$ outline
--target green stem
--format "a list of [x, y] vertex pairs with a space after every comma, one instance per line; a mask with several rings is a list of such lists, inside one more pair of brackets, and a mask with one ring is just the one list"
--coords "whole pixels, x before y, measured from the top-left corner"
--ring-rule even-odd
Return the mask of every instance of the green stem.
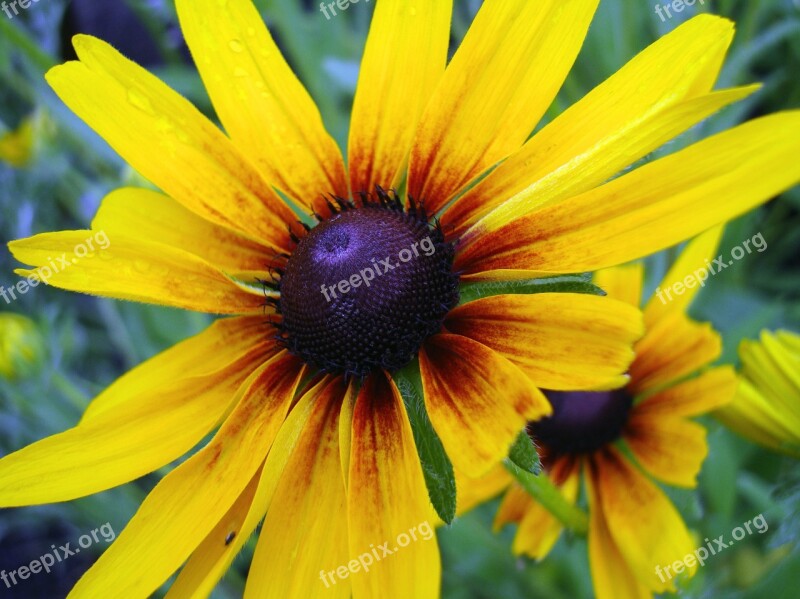
[[75, 384], [59, 372], [55, 371], [51, 376], [51, 380], [55, 388], [59, 390], [68, 399], [70, 403], [82, 413], [87, 408], [88, 400], [84, 392], [78, 388]]
[[55, 65], [55, 62], [51, 56], [40, 49], [34, 41], [21, 29], [14, 25], [9, 21], [4, 18], [0, 20], [0, 30], [5, 38], [11, 41], [41, 72], [45, 72]]
[[584, 536], [588, 530], [588, 515], [584, 511], [568, 502], [547, 475], [543, 473], [536, 475], [530, 473], [522, 469], [508, 459], [503, 462], [506, 468], [515, 478], [524, 489], [567, 528], [573, 532]]

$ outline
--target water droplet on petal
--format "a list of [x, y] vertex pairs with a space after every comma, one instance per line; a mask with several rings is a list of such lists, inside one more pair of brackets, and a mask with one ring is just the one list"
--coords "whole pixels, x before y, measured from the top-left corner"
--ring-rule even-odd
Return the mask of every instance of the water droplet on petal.
[[229, 41], [229, 46], [232, 51], [236, 53], [240, 53], [243, 52], [244, 48], [243, 44], [237, 39], [236, 39]]
[[135, 107], [149, 114], [153, 114], [154, 112], [153, 106], [147, 97], [135, 89], [129, 89], [127, 95], [129, 102]]

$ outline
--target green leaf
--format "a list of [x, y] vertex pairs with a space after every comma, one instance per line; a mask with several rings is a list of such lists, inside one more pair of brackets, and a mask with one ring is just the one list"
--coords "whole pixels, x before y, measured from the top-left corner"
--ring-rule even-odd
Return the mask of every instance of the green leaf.
[[438, 515], [445, 523], [450, 524], [455, 516], [456, 506], [456, 484], [452, 465], [437, 434], [433, 428], [426, 411], [424, 403], [418, 362], [414, 361], [394, 375], [395, 381], [405, 402], [430, 499]]
[[530, 279], [510, 281], [499, 281], [468, 283], [462, 284], [460, 288], [460, 305], [494, 295], [507, 294], [560, 293], [577, 293], [599, 295], [606, 295], [604, 291], [591, 282], [591, 274], [566, 275], [555, 277]]
[[526, 430], [523, 430], [512, 445], [508, 456], [511, 461], [522, 469], [535, 475], [539, 475], [542, 469], [541, 461], [534, 443], [528, 434]]

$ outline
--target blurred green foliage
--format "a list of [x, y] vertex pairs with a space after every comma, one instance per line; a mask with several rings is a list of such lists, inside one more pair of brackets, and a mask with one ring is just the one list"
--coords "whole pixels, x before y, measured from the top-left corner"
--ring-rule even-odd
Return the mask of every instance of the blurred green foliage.
[[[44, 0], [10, 21], [0, 12], [0, 137], [29, 121], [35, 132], [31, 160], [20, 169], [0, 163], [0, 238], [3, 242], [45, 231], [86, 228], [105, 193], [124, 184], [145, 184], [93, 133], [71, 114], [44, 84], [43, 73], [51, 65], [70, 57], [68, 34], [77, 30], [75, 6], [63, 0]], [[46, 347], [35, 375], [0, 382], [0, 456], [75, 424], [88, 401], [121, 373], [179, 340], [204, 328], [210, 319], [202, 315], [93, 298], [49, 288], [37, 288], [9, 306], [0, 300], [0, 310], [25, 314], [35, 322]], [[662, 23], [649, 0], [603, 0], [577, 63], [543, 122], [552, 119], [651, 42], [702, 10], [720, 14], [737, 21], [737, 35], [718, 86], [764, 82], [762, 91], [715, 116], [643, 160], [651, 160], [746, 119], [800, 105], [800, 3], [792, 0], [718, 0], [691, 7]], [[797, 548], [800, 496], [800, 469], [797, 464], [754, 447], [709, 420], [711, 452], [703, 470], [699, 492], [669, 492], [700, 539], [719, 535], [763, 512], [771, 528], [714, 557], [689, 585], [688, 597], [797, 597], [800, 552]], [[738, 342], [765, 327], [799, 330], [800, 187], [730, 224], [720, 254], [760, 231], [769, 245], [767, 252], [750, 255], [712, 279], [693, 307], [694, 317], [711, 321], [724, 337], [723, 361], [735, 363]], [[584, 539], [561, 538], [551, 557], [539, 564], [510, 555], [512, 530], [491, 534], [495, 501], [460, 519], [440, 534], [444, 565], [443, 595], [447, 598], [588, 597], [591, 593]], [[373, 4], [361, 3], [327, 21], [314, 1], [255, 0], [293, 68], [319, 104], [328, 128], [344, 149], [346, 143], [350, 108]], [[64, 542], [107, 521], [119, 532], [162, 473], [155, 473], [127, 486], [68, 504], [0, 512], [0, 566], [15, 568], [28, 558], [4, 543], [22, 531], [30, 537], [54, 535]], [[116, 0], [95, 8], [126, 5], [142, 39], [149, 39], [149, 67], [214, 119], [210, 102], [182, 46], [173, 6], [168, 0]], [[480, 0], [456, 0], [451, 48], [455, 49], [480, 5]], [[215, 594], [219, 597], [240, 596], [253, 541]], [[649, 284], [653, 287], [677, 250], [673, 249], [648, 259]], [[14, 285], [14, 264], [4, 245], [0, 252], [0, 285]], [[90, 563], [82, 561], [57, 581], [61, 594]], [[100, 18], [94, 25], [107, 27], [113, 20]]]

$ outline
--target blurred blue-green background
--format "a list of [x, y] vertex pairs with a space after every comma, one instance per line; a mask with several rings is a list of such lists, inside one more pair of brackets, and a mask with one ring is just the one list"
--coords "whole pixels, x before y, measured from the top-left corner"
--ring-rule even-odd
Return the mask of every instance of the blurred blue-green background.
[[[8, 152], [0, 170], [0, 285], [13, 286], [15, 265], [4, 243], [44, 231], [87, 228], [104, 194], [124, 184], [145, 184], [96, 136], [62, 105], [44, 83], [43, 73], [54, 64], [73, 57], [68, 39], [75, 33], [91, 33], [112, 42], [128, 56], [147, 66], [213, 118], [213, 111], [183, 43], [172, 3], [166, 0], [40, 0], [12, 19], [0, 11], [0, 136]], [[35, 325], [10, 347], [20, 353], [13, 376], [0, 376], [0, 456], [75, 424], [88, 401], [121, 373], [209, 324], [207, 316], [106, 300], [39, 287], [9, 305], [0, 299], [0, 311], [26, 315]], [[647, 158], [645, 162], [751, 117], [800, 106], [800, 3], [796, 0], [718, 0], [699, 3], [663, 22], [654, 11], [655, 0], [603, 0], [584, 47], [545, 122], [584, 95], [652, 41], [703, 10], [736, 20], [738, 32], [718, 87], [761, 81], [765, 87], [752, 97], [720, 113]], [[718, 536], [763, 512], [771, 528], [711, 559], [684, 591], [690, 597], [797, 598], [800, 560], [797, 542], [800, 525], [800, 469], [796, 463], [757, 448], [709, 421], [711, 450], [697, 492], [669, 492], [699, 538]], [[735, 363], [738, 342], [766, 327], [800, 330], [800, 188], [796, 188], [728, 226], [722, 252], [761, 231], [769, 249], [749, 256], [712, 279], [691, 310], [696, 318], [711, 321], [724, 337], [723, 361]], [[492, 535], [491, 522], [497, 503], [493, 501], [439, 533], [444, 563], [443, 596], [447, 598], [588, 597], [592, 594], [584, 540], [562, 537], [551, 557], [539, 564], [510, 555], [511, 529]], [[328, 20], [313, 0], [261, 0], [256, 2], [293, 68], [314, 96], [333, 135], [344, 149], [361, 54], [374, 3], [361, 2]], [[118, 533], [163, 472], [99, 495], [67, 504], [0, 511], [0, 569], [12, 570], [31, 561], [53, 545], [70, 541], [108, 521]], [[0, 597], [62, 597], [102, 549], [101, 543], [47, 575], [37, 575], [10, 590], [0, 583]], [[217, 597], [240, 597], [248, 566], [250, 545], [216, 592]], [[480, 0], [456, 0], [451, 49], [455, 49], [480, 5]], [[675, 254], [674, 249], [648, 259], [653, 284]]]

